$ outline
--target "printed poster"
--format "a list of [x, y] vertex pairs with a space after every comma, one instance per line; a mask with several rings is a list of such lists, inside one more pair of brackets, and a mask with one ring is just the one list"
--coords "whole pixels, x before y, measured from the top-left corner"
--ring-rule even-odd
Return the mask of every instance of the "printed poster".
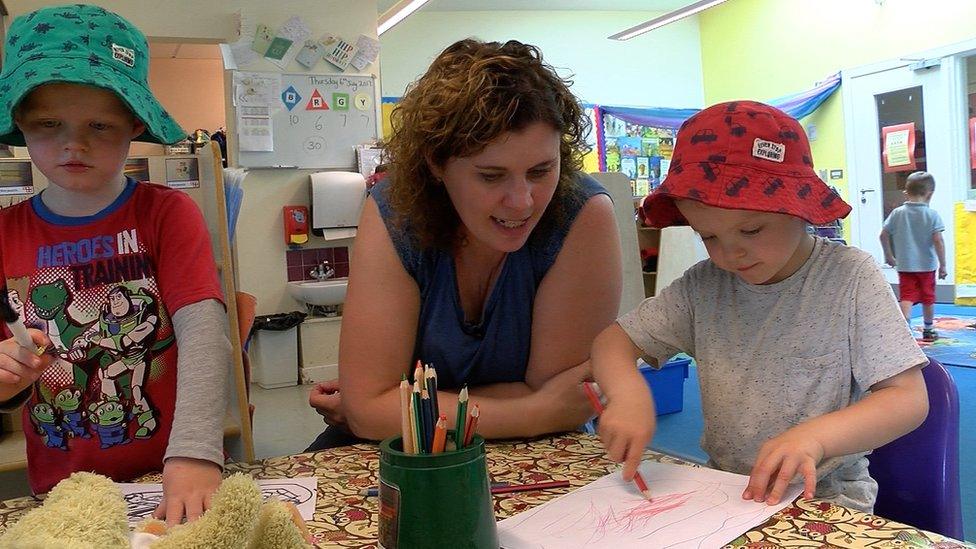
[[28, 159], [21, 161], [8, 161], [0, 162], [0, 196], [19, 195], [26, 195], [33, 194], [33, 184], [31, 167], [31, 163]]
[[189, 158], [167, 158], [165, 162], [166, 168], [166, 182], [169, 187], [179, 189], [199, 188], [200, 184], [198, 159], [194, 157]]
[[911, 171], [916, 170], [915, 150], [916, 140], [914, 122], [882, 127], [882, 163], [884, 173]]

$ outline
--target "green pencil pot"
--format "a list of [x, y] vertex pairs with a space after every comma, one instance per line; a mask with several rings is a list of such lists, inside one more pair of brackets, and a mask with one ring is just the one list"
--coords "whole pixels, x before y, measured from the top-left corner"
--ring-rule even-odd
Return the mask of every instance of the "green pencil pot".
[[[447, 548], [495, 549], [499, 547], [491, 492], [488, 480], [484, 439], [475, 434], [471, 444], [461, 450], [432, 455], [405, 454], [402, 450], [402, 440], [399, 436], [386, 439], [380, 444], [379, 489], [379, 546], [384, 549]], [[451, 430], [448, 434], [449, 439], [454, 436]]]

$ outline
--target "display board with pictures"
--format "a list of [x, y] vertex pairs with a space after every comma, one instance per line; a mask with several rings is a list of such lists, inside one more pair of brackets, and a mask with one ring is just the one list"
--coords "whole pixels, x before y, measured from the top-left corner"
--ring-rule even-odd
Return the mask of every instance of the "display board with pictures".
[[631, 181], [633, 196], [644, 196], [657, 187], [665, 178], [670, 164], [676, 131], [669, 128], [658, 128], [629, 123], [606, 113], [602, 118], [603, 122], [604, 140], [602, 153], [606, 172], [623, 172]]

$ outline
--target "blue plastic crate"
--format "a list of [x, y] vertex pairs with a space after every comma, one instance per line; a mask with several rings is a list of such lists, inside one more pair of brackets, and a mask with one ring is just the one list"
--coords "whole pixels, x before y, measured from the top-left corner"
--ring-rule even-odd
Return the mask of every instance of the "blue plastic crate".
[[647, 382], [652, 392], [657, 415], [662, 415], [679, 412], [683, 409], [683, 385], [688, 376], [688, 370], [692, 359], [684, 358], [672, 358], [661, 369], [655, 369], [645, 363], [639, 370]]

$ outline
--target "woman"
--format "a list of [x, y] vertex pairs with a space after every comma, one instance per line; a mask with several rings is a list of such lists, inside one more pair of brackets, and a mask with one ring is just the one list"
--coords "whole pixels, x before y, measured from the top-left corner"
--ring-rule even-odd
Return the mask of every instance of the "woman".
[[[392, 113], [393, 135], [388, 145], [392, 174], [375, 186], [362, 214], [352, 260], [340, 340], [338, 384], [319, 384], [309, 400], [333, 427], [346, 425], [357, 437], [378, 440], [400, 432], [399, 383], [418, 359], [432, 364], [438, 373], [440, 409], [454, 411], [458, 390], [465, 384], [481, 411], [479, 433], [489, 438], [525, 437], [576, 428], [593, 414], [579, 384], [591, 376], [587, 358], [593, 338], [616, 318], [621, 290], [621, 252], [610, 199], [598, 182], [580, 173], [588, 121], [568, 86], [542, 58], [537, 48], [514, 41], [485, 43], [467, 38], [444, 50]], [[348, 443], [334, 427], [319, 436], [310, 450]]]

